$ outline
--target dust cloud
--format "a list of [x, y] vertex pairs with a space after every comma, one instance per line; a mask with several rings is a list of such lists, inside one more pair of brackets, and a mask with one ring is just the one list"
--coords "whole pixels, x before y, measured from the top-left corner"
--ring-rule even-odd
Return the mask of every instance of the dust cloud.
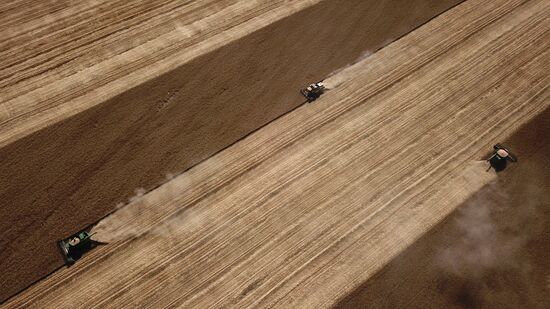
[[496, 268], [514, 268], [521, 267], [521, 260], [517, 256], [526, 241], [526, 237], [515, 226], [510, 230], [505, 229], [491, 216], [495, 212], [505, 211], [509, 206], [509, 198], [507, 193], [500, 190], [497, 183], [493, 182], [485, 187], [476, 194], [473, 200], [469, 200], [465, 206], [458, 210], [458, 215], [455, 222], [455, 227], [461, 236], [449, 247], [442, 250], [438, 257], [438, 264], [446, 271], [454, 275], [477, 279], [483, 277], [486, 273]]
[[527, 182], [516, 181], [513, 185], [500, 178], [486, 185], [467, 201], [457, 212], [454, 222], [454, 229], [445, 242], [445, 247], [440, 249], [436, 256], [436, 266], [441, 272], [441, 277], [445, 279], [448, 285], [443, 292], [451, 296], [460, 305], [470, 308], [476, 308], [496, 305], [504, 299], [512, 304], [528, 304], [541, 289], [532, 285], [534, 266], [529, 255], [529, 242], [540, 234], [544, 224], [540, 211], [543, 203], [536, 197], [541, 195], [540, 188]]
[[142, 208], [145, 204], [142, 197], [148, 192], [143, 188], [139, 188], [134, 191], [136, 193], [128, 199], [129, 203], [121, 203], [117, 204], [114, 212], [96, 224], [91, 230], [94, 235], [93, 239], [100, 242], [109, 243], [124, 240], [139, 236], [141, 232], [138, 228], [127, 228], [123, 229], [117, 228], [121, 223], [129, 221], [136, 216], [139, 216]]
[[328, 74], [327, 78], [323, 81], [325, 85], [328, 90], [336, 88], [348, 79], [347, 74], [339, 74], [342, 73], [354, 65], [363, 61], [373, 55], [379, 50], [394, 42], [398, 38], [389, 38], [380, 44], [379, 48], [371, 50], [367, 50], [363, 51], [355, 61]]
[[[128, 199], [127, 203], [118, 204], [115, 211], [95, 225], [91, 231], [96, 241], [108, 243], [125, 241], [148, 233], [168, 239], [187, 234], [198, 229], [209, 222], [207, 209], [198, 209], [192, 206], [177, 202], [184, 196], [183, 192], [189, 193], [196, 189], [199, 181], [193, 169], [182, 174], [167, 173], [162, 185], [150, 191], [140, 188], [136, 189], [134, 195]], [[198, 165], [196, 169], [212, 171], [215, 176], [215, 171], [222, 169], [225, 165], [216, 157], [212, 157]]]
[[323, 82], [328, 90], [335, 88], [341, 84], [347, 79], [346, 74], [339, 74], [353, 65], [362, 61], [374, 54], [374, 52], [370, 50], [364, 50], [361, 54], [355, 61], [330, 73], [326, 79]]

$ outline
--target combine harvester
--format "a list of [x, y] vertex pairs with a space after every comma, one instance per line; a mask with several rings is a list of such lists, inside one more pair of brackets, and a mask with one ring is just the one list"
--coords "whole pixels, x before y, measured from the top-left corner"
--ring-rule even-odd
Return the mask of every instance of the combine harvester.
[[91, 250], [101, 244], [103, 244], [92, 239], [93, 234], [88, 232], [87, 230], [83, 230], [65, 239], [58, 241], [58, 246], [63, 257], [64, 261], [67, 266], [71, 266], [87, 252]]
[[308, 103], [310, 103], [314, 101], [320, 97], [325, 91], [326, 90], [326, 86], [321, 81], [316, 83], [311, 84], [307, 87], [300, 90], [301, 94], [306, 98]]

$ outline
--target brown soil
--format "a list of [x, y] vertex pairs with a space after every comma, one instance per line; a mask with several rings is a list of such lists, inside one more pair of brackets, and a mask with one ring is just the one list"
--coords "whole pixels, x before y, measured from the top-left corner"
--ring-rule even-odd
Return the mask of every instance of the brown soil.
[[[353, 62], [367, 50], [375, 51], [460, 1], [456, 0], [434, 1], [403, 1], [326, 0], [293, 14], [180, 66], [102, 103], [0, 148], [0, 199], [3, 204], [0, 210], [0, 269], [3, 274], [0, 278], [0, 302], [63, 265], [55, 245], [56, 241], [96, 222], [115, 209], [115, 204], [127, 202], [136, 189], [149, 190], [165, 181], [167, 173], [179, 174], [304, 102], [297, 89], [304, 84], [324, 78], [335, 70]], [[70, 65], [51, 68], [38, 68], [48, 75], [53, 71], [66, 74], [67, 66], [87, 66], [94, 61], [94, 52], [84, 55], [84, 64], [71, 61]], [[86, 86], [98, 86], [111, 78], [111, 71], [89, 81]], [[79, 86], [63, 93], [63, 98], [70, 97], [76, 109], [79, 93]], [[98, 50], [91, 42], [89, 48], [102, 57], [121, 48], [113, 45], [109, 50]], [[56, 83], [58, 77], [54, 74], [48, 87], [53, 91], [64, 85]], [[9, 67], [24, 76], [33, 68]], [[130, 44], [145, 39], [134, 32]], [[27, 95], [12, 87], [9, 93], [13, 96]], [[44, 103], [46, 107], [59, 101], [59, 95]], [[40, 37], [44, 50], [53, 43]], [[39, 12], [48, 15], [50, 8], [46, 7]], [[119, 27], [102, 20], [106, 27]], [[66, 36], [56, 36], [55, 40], [66, 40]], [[55, 23], [40, 27], [60, 27]], [[64, 42], [60, 46], [73, 46], [71, 42]], [[92, 99], [100, 100], [103, 94], [99, 94]], [[58, 51], [63, 57], [68, 56], [62, 51]]]
[[411, 246], [355, 291], [340, 301], [336, 308], [550, 308], [550, 287], [548, 283], [550, 276], [550, 176], [549, 162], [550, 146], [550, 110], [547, 110], [504, 143], [519, 155], [519, 162], [511, 166], [500, 174], [497, 182], [485, 187], [473, 196], [451, 215]]
[[[342, 83], [326, 93], [319, 101], [296, 109], [132, 203], [119, 213], [118, 220], [107, 220], [101, 231], [118, 231], [113, 243], [91, 252], [72, 267], [59, 270], [9, 300], [5, 307], [75, 307], [153, 308], [164, 307], [320, 308], [329, 306], [369, 279], [487, 183], [494, 179], [494, 173], [473, 174], [469, 167], [484, 164], [478, 160], [498, 140], [512, 133], [548, 108], [549, 59], [548, 22], [549, 2], [542, 0], [469, 0], [336, 76]], [[465, 212], [471, 220], [486, 219], [487, 212]], [[454, 273], [472, 273], [468, 265], [457, 264]], [[488, 255], [485, 264], [491, 265], [493, 255]]]

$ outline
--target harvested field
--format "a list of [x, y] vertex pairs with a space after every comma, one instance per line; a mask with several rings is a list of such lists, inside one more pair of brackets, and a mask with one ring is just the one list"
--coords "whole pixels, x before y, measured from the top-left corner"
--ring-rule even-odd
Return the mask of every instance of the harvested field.
[[248, 0], [146, 1], [88, 1], [82, 3], [37, 1], [27, 5], [17, 5], [18, 1], [0, 4], [3, 40], [0, 44], [0, 163], [0, 199], [3, 203], [0, 209], [0, 268], [4, 274], [0, 279], [0, 300], [4, 300], [62, 265], [54, 242], [96, 222], [114, 210], [119, 203], [125, 204], [137, 192], [150, 190], [167, 181], [167, 175], [177, 175], [278, 117], [304, 103], [298, 89], [308, 83], [322, 79], [335, 70], [354, 62], [366, 52], [373, 52], [425, 22], [460, 1], [389, 0], [385, 1], [337, 0], [252, 1]]
[[[500, 307], [521, 305], [543, 306], [548, 300], [547, 217], [549, 173], [544, 160], [550, 135], [550, 39], [550, 2], [542, 0], [467, 0], [402, 38], [326, 79], [329, 91], [313, 104], [302, 105], [152, 190], [146, 190], [95, 226], [96, 238], [110, 243], [89, 253], [70, 268], [60, 269], [8, 300], [2, 307], [54, 308], [97, 307], [127, 308], [146, 307], [250, 307], [308, 308], [325, 307]], [[485, 159], [495, 142], [504, 142], [518, 154], [520, 161], [500, 174], [487, 170]], [[468, 254], [481, 265], [463, 262], [461, 254]], [[336, 2], [326, 0], [316, 5], [328, 5]], [[478, 229], [487, 234], [479, 241]]]
[[498, 176], [498, 180], [487, 185], [473, 195], [450, 215], [434, 227], [366, 282], [339, 302], [336, 308], [474, 308], [550, 308], [550, 241], [550, 171], [546, 157], [550, 150], [550, 109], [548, 109], [505, 142], [518, 152], [521, 162]]

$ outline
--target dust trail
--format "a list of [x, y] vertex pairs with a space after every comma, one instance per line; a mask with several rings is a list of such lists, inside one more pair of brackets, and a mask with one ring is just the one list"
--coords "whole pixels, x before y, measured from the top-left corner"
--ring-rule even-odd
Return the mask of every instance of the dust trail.
[[[189, 205], [179, 205], [176, 201], [182, 197], [184, 192], [191, 192], [197, 183], [193, 173], [189, 171], [177, 176], [171, 173], [166, 174], [166, 182], [161, 186], [149, 192], [140, 188], [135, 190], [135, 194], [129, 200], [129, 204], [117, 204], [117, 210], [102, 220], [92, 228], [95, 240], [108, 243], [122, 241], [137, 237], [147, 232], [167, 238], [174, 237], [174, 231], [176, 227], [184, 226], [187, 231], [192, 231], [198, 229], [208, 221], [208, 217], [204, 210], [185, 208]], [[214, 156], [206, 161], [198, 165], [203, 168], [206, 166], [213, 171], [223, 168], [223, 164]], [[171, 215], [178, 211], [176, 216]]]
[[363, 51], [355, 61], [330, 73], [324, 81], [324, 83], [328, 90], [333, 89], [337, 87], [349, 79], [348, 74], [344, 73], [353, 66], [365, 60], [373, 55], [381, 49], [384, 48], [395, 41], [398, 38], [389, 38], [383, 42], [376, 48]]
[[117, 204], [115, 212], [102, 220], [92, 228], [91, 232], [94, 233], [94, 239], [98, 241], [108, 243], [122, 240], [137, 236], [141, 233], [138, 229], [132, 228], [123, 230], [119, 229], [113, 229], [112, 227], [117, 225], [116, 222], [125, 222], [136, 216], [139, 216], [140, 210], [145, 204], [143, 197], [146, 193], [145, 188], [139, 188], [134, 191], [136, 193], [128, 199], [129, 204], [121, 203]]
[[355, 61], [349, 64], [330, 73], [324, 81], [324, 83], [327, 89], [334, 89], [349, 78], [345, 74], [339, 74], [355, 64], [359, 63], [359, 62], [363, 61], [375, 53], [371, 50], [365, 50]]
[[486, 272], [499, 268], [523, 268], [522, 250], [527, 242], [540, 228], [537, 212], [537, 203], [527, 197], [522, 204], [516, 205], [512, 203], [513, 199], [500, 182], [495, 181], [483, 188], [459, 210], [458, 217], [455, 222], [455, 227], [461, 236], [459, 240], [454, 242], [452, 246], [441, 250], [438, 263], [447, 271], [455, 275], [476, 278], [482, 277]]
[[498, 223], [492, 218], [492, 212], [499, 211], [508, 206], [508, 194], [502, 191], [497, 183], [493, 182], [482, 189], [460, 210], [455, 225], [461, 236], [452, 246], [441, 250], [438, 259], [438, 263], [445, 271], [457, 276], [462, 276], [477, 279], [484, 277], [486, 273], [492, 269], [501, 267], [508, 268], [519, 266], [517, 254], [523, 245], [525, 240], [521, 235], [506, 233], [499, 228]]
[[528, 302], [535, 298], [538, 288], [531, 283], [533, 267], [529, 258], [527, 245], [541, 230], [541, 219], [539, 215], [540, 204], [536, 197], [539, 189], [527, 182], [520, 182], [513, 189], [501, 178], [500, 178], [485, 186], [467, 201], [458, 211], [452, 233], [444, 242], [444, 247], [439, 250], [435, 262], [447, 286], [442, 292], [449, 295], [457, 304], [471, 308], [476, 308], [498, 303], [504, 299], [511, 303], [524, 304], [529, 307]]
[[[496, 173], [492, 170], [487, 172], [487, 162], [483, 161], [473, 161], [467, 163], [464, 168], [452, 174], [450, 179], [445, 181], [438, 192], [445, 192], [443, 200], [441, 194], [435, 194], [423, 202], [434, 205], [439, 205], [442, 212], [452, 212], [457, 205], [459, 205], [473, 194], [482, 188], [488, 183], [496, 181]], [[410, 238], [410, 233], [411, 225], [422, 225], [422, 222], [414, 221], [410, 217], [405, 224], [399, 225], [392, 230], [392, 234], [396, 239], [405, 241]]]

